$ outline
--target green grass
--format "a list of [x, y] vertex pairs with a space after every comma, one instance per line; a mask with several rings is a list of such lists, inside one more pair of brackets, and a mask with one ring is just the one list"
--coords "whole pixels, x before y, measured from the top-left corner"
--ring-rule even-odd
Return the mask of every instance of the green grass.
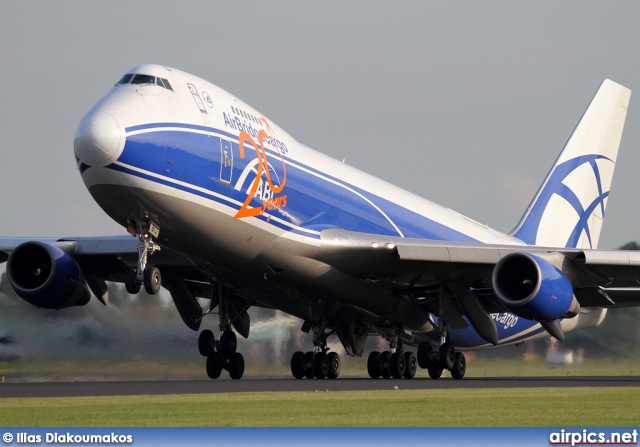
[[571, 426], [637, 426], [640, 422], [640, 387], [598, 388], [583, 388], [473, 389], [443, 390], [255, 393], [67, 398], [12, 398], [0, 399], [0, 412], [4, 426], [306, 426]]

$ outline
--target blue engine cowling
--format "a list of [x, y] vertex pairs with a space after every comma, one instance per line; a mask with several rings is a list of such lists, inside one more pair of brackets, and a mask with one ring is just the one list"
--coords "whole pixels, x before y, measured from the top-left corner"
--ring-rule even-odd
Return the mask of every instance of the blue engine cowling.
[[541, 257], [527, 253], [511, 253], [500, 260], [493, 269], [492, 279], [494, 292], [509, 311], [520, 317], [537, 321], [552, 321], [562, 318], [572, 318], [579, 312], [580, 306], [574, 296], [572, 285], [563, 272]]
[[72, 306], [81, 306], [87, 304], [90, 298], [90, 292], [83, 278], [81, 270], [73, 258], [57, 247], [43, 242], [32, 241], [23, 243], [14, 249], [8, 259], [6, 269], [8, 280], [15, 291], [22, 299], [35, 306], [46, 309], [62, 309]]

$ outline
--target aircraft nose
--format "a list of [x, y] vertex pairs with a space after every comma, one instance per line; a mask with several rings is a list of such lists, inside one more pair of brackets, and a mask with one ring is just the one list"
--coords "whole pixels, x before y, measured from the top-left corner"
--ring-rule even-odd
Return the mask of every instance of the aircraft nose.
[[77, 127], [74, 142], [74, 151], [79, 160], [88, 165], [92, 166], [107, 165], [116, 159], [123, 146], [123, 133], [116, 119], [110, 114], [104, 111], [92, 111], [83, 118]]

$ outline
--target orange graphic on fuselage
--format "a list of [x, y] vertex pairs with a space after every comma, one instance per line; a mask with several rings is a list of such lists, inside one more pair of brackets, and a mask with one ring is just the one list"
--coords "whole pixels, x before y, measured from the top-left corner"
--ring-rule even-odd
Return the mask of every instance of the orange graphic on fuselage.
[[234, 217], [234, 218], [257, 217], [264, 213], [267, 209], [272, 210], [286, 207], [287, 203], [287, 195], [274, 197], [264, 201], [262, 207], [250, 207], [250, 204], [255, 195], [261, 180], [263, 170], [266, 175], [266, 180], [269, 187], [275, 194], [282, 192], [286, 183], [286, 165], [282, 153], [278, 151], [283, 167], [283, 177], [280, 185], [276, 186], [272, 182], [269, 170], [269, 166], [263, 140], [267, 135], [264, 130], [260, 130], [258, 134], [260, 146], [258, 146], [251, 136], [246, 132], [242, 131], [239, 135], [239, 152], [241, 160], [245, 158], [245, 153], [244, 148], [247, 141], [252, 145], [257, 154], [258, 162], [256, 172], [256, 176], [252, 184], [246, 199]]
[[261, 117], [260, 120], [264, 123], [267, 128], [267, 129], [271, 134], [275, 135], [275, 133], [267, 121], [264, 117]]

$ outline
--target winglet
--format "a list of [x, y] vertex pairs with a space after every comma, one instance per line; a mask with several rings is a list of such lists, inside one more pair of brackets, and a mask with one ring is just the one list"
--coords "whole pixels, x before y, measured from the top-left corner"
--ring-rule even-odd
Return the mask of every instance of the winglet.
[[630, 97], [630, 90], [610, 80], [605, 80], [600, 87], [530, 205], [512, 234], [528, 244], [572, 248], [597, 248], [599, 238]]

